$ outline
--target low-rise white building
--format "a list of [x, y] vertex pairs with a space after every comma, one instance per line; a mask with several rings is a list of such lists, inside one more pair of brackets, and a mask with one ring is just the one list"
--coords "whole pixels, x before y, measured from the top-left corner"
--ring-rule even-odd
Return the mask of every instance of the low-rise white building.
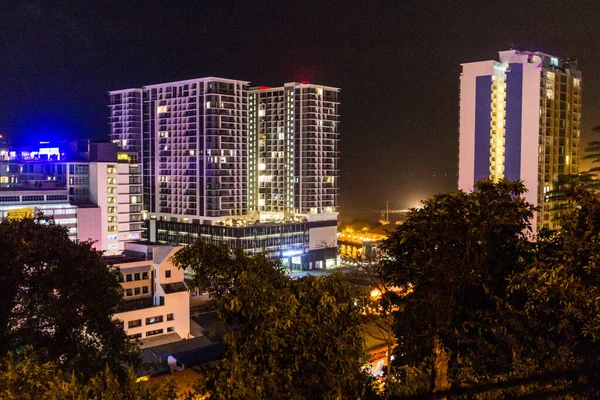
[[105, 263], [114, 265], [119, 267], [123, 278], [122, 283], [125, 293], [124, 304], [114, 316], [122, 322], [125, 331], [130, 338], [142, 340], [142, 349], [147, 339], [169, 334], [170, 341], [190, 338], [190, 321], [189, 294], [184, 281], [184, 272], [173, 265], [170, 259], [182, 246], [154, 245], [135, 243], [126, 243], [123, 255], [103, 258]]

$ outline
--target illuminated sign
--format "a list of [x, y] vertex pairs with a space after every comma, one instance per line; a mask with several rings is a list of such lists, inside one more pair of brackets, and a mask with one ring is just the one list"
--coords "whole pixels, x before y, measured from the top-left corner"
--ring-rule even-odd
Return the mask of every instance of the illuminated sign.
[[300, 255], [304, 252], [301, 250], [294, 250], [292, 251], [287, 251], [282, 253], [282, 256], [285, 257], [290, 257]]
[[33, 218], [34, 214], [34, 209], [32, 208], [21, 208], [17, 209], [9, 210], [7, 212], [7, 220], [21, 220], [27, 218]]

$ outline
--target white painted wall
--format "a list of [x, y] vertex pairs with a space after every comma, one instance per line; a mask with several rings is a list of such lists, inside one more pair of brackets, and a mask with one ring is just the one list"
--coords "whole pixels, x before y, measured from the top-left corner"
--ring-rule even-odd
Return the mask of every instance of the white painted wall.
[[98, 207], [78, 207], [77, 211], [78, 227], [78, 239], [83, 241], [90, 240], [96, 242], [93, 247], [98, 250], [102, 250], [100, 240], [101, 242], [101, 209]]
[[493, 75], [495, 60], [489, 60], [487, 61], [475, 62], [462, 64], [462, 72], [460, 80], [460, 100], [459, 123], [459, 170], [458, 189], [468, 192], [473, 191], [474, 179], [475, 137], [475, 117], [476, 95], [476, 78], [479, 76]]
[[[142, 339], [146, 338], [146, 332], [163, 328], [163, 334], [167, 334], [167, 327], [173, 327], [175, 332], [183, 339], [190, 338], [189, 301], [189, 291], [166, 294], [162, 289], [161, 284], [184, 282], [184, 272], [173, 265], [169, 259], [182, 247], [162, 246], [152, 246], [153, 260], [141, 261], [119, 264], [122, 274], [126, 275], [128, 269], [145, 265], [152, 264], [151, 270], [155, 273], [155, 279], [154, 304], [160, 304], [159, 300], [162, 295], [165, 301], [163, 306], [157, 306], [115, 314], [113, 317], [123, 321], [124, 329], [128, 335], [142, 333]], [[163, 322], [146, 325], [146, 318], [154, 317], [163, 315]], [[139, 244], [135, 245], [128, 245], [126, 248], [146, 253], [147, 249], [145, 245]], [[142, 319], [142, 326], [134, 328], [128, 328], [128, 321]], [[167, 314], [173, 314], [174, 318], [172, 321], [167, 321]], [[165, 277], [168, 269], [171, 273], [171, 278]], [[141, 286], [143, 281], [138, 281]]]
[[337, 226], [325, 226], [327, 227], [309, 228], [309, 250], [317, 249], [327, 247], [337, 247]]

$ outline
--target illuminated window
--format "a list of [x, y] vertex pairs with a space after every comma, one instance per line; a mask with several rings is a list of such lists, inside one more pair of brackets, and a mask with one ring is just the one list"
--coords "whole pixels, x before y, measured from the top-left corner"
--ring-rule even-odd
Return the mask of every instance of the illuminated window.
[[168, 110], [167, 106], [158, 106], [157, 109], [157, 113], [166, 113]]
[[117, 222], [117, 217], [115, 216], [108, 216], [108, 222], [111, 223]]
[[119, 153], [118, 156], [118, 160], [122, 161], [126, 161], [129, 162], [131, 158], [130, 157], [128, 154], [124, 153]]
[[111, 194], [115, 194], [116, 192], [116, 188], [112, 187], [108, 187], [107, 189], [107, 193]]
[[209, 109], [211, 108], [211, 103], [212, 102], [208, 101], [206, 103], [206, 108]]
[[117, 172], [117, 171], [114, 165], [109, 165], [107, 168], [107, 173], [110, 174], [116, 174]]
[[117, 203], [116, 202], [116, 198], [114, 197], [108, 197], [107, 202], [111, 204]]
[[8, 183], [8, 178], [9, 177], [4, 176], [0, 177], [0, 183]]
[[551, 57], [550, 64], [556, 66], [558, 66], [558, 58], [554, 57]]
[[137, 204], [138, 202], [138, 197], [136, 196], [130, 196], [130, 203], [133, 204]]
[[108, 177], [110, 178], [107, 178], [107, 183], [112, 185], [116, 184], [116, 178], [112, 177]]
[[161, 131], [160, 133], [159, 131], [159, 136], [162, 137], [169, 137], [169, 132], [167, 131]]
[[323, 89], [322, 88], [318, 88], [318, 95], [321, 96], [322, 96], [323, 92]]
[[113, 225], [109, 226], [108, 227], [108, 232], [117, 232], [118, 230], [117, 226]]

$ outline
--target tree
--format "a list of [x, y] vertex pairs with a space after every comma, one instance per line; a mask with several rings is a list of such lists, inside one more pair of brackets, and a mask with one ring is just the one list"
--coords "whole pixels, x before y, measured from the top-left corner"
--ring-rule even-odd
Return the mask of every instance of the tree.
[[[473, 193], [458, 192], [438, 195], [424, 202], [422, 208], [411, 210], [405, 223], [397, 228], [385, 243], [388, 258], [384, 266], [389, 284], [398, 287], [414, 287], [413, 293], [396, 299], [399, 308], [395, 315], [395, 332], [399, 341], [396, 356], [404, 371], [413, 371], [426, 364], [427, 369], [415, 375], [425, 374], [429, 376], [429, 388], [416, 388], [417, 392], [442, 392], [450, 389], [452, 384], [460, 385], [493, 379], [513, 362], [511, 340], [504, 327], [505, 319], [502, 313], [508, 277], [523, 268], [522, 258], [526, 255], [528, 247], [526, 233], [530, 228], [529, 221], [533, 217], [534, 207], [521, 197], [526, 190], [522, 183], [503, 180], [497, 183], [485, 180], [478, 182]], [[418, 377], [412, 381], [423, 381]]]
[[7, 400], [20, 399], [85, 399], [126, 400], [192, 399], [194, 392], [189, 390], [183, 391], [172, 381], [168, 381], [162, 384], [149, 387], [137, 382], [134, 372], [130, 370], [125, 379], [120, 379], [107, 368], [88, 380], [82, 380], [69, 373], [65, 373], [57, 364], [50, 362], [42, 363], [27, 351], [22, 360], [18, 361], [10, 354], [0, 362], [0, 397]]
[[119, 371], [123, 363], [136, 363], [137, 353], [133, 345], [129, 344], [122, 328], [111, 316], [115, 308], [123, 300], [118, 268], [104, 266], [101, 260], [101, 253], [94, 250], [89, 242], [74, 242], [69, 239], [67, 230], [39, 214], [33, 218], [5, 220], [0, 223], [0, 248], [2, 252], [2, 266], [0, 270], [0, 282], [2, 286], [2, 300], [0, 306], [0, 355], [4, 356], [10, 351], [19, 354], [24, 348], [31, 346], [41, 362], [55, 362], [63, 368], [88, 377], [104, 370], [107, 364], [115, 373]]
[[358, 296], [340, 275], [334, 274], [322, 277], [308, 276], [297, 280], [287, 277], [278, 262], [270, 261], [262, 255], [247, 256], [239, 249], [232, 251], [224, 245], [218, 246], [198, 241], [191, 246], [181, 249], [172, 260], [177, 267], [189, 269], [193, 275], [191, 286], [208, 292], [216, 303], [221, 321], [228, 328], [223, 341], [229, 346], [225, 358], [221, 364], [206, 370], [207, 384], [213, 398], [221, 399], [304, 398], [334, 399], [343, 398], [363, 398], [368, 389], [367, 378], [360, 370], [363, 358], [363, 342], [360, 330], [363, 319]]
[[535, 251], [529, 266], [512, 277], [508, 289], [511, 300], [511, 311], [524, 321], [521, 340], [523, 349], [536, 349], [531, 352], [523, 352], [523, 358], [527, 358], [536, 371], [557, 376], [563, 388], [576, 393], [582, 398], [599, 398], [600, 376], [598, 372], [600, 365], [597, 355], [600, 351], [600, 198], [597, 190], [589, 186], [587, 180], [571, 180], [569, 185], [563, 189], [569, 201], [563, 211], [560, 231], [542, 233], [538, 238]]
[[[600, 163], [600, 140], [596, 140], [588, 143], [588, 144], [585, 150], [586, 155], [582, 159], [588, 159], [592, 160], [592, 163], [595, 164]], [[600, 165], [593, 165], [587, 172], [591, 174], [596, 175], [600, 170]], [[600, 125], [593, 127], [592, 132], [595, 134], [600, 134]]]

